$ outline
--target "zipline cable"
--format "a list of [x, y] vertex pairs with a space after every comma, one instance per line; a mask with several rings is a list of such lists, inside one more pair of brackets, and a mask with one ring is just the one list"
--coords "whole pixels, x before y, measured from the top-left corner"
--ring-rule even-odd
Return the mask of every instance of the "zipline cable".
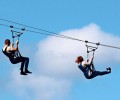
[[[96, 44], [97, 46], [98, 43], [91, 42], [84, 40], [86, 41], [75, 38], [63, 35], [62, 35], [52, 32], [41, 29], [30, 26], [22, 24], [15, 22], [3, 19], [0, 18], [0, 20], [4, 21], [15, 24], [20, 25], [26, 27], [27, 27], [38, 30], [43, 31], [45, 32], [43, 33], [44, 32], [39, 32], [30, 30], [26, 30], [26, 31], [34, 33], [45, 34], [43, 35], [48, 35], [56, 37], [68, 39], [73, 40], [84, 42], [87, 43], [85, 42], [92, 44]], [[99, 42], [99, 45], [106, 47], [118, 49], [120, 49], [120, 47], [112, 46], [113, 45], [100, 44]], [[1, 24], [0, 25], [7, 27], [11, 27], [9, 25]], [[20, 29], [21, 28], [13, 27], [16, 29]], [[48, 33], [45, 33], [46, 32]]]
[[68, 37], [68, 36], [58, 34], [54, 32], [49, 31], [42, 29], [34, 27], [27, 25], [15, 22], [9, 20], [3, 19], [0, 18], [0, 20], [11, 23], [19, 25], [26, 27], [27, 27], [37, 30], [49, 33], [54, 34], [59, 36]]
[[[75, 38], [63, 35], [61, 35], [56, 33], [52, 34], [54, 33], [50, 34], [52, 33], [46, 33], [34, 31], [30, 30], [26, 30], [26, 31], [34, 33], [38, 33], [48, 35], [58, 37], [63, 38], [70, 39], [78, 41], [84, 42], [86, 41]], [[0, 25], [7, 27], [11, 27], [9, 25], [1, 24]], [[13, 27], [16, 29], [20, 29], [21, 28]]]
[[[37, 33], [46, 35], [58, 37], [62, 38], [71, 39], [72, 39], [72, 37], [69, 37], [65, 36], [67, 37], [59, 35], [55, 34], [57, 35], [53, 34], [40, 32], [29, 30], [24, 30], [32, 33]], [[7, 27], [11, 27], [9, 25], [1, 24], [0, 25]], [[14, 29], [22, 29], [20, 28], [14, 27]], [[79, 41], [81, 40], [77, 39], [73, 38], [75, 40]]]

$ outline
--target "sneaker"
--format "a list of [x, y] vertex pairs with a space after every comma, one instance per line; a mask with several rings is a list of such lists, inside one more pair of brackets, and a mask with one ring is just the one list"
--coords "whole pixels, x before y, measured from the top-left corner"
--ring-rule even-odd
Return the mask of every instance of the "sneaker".
[[106, 68], [108, 73], [111, 73], [111, 68], [109, 67], [107, 68]]
[[33, 73], [27, 70], [25, 70], [25, 74], [26, 73], [32, 74]]
[[21, 71], [20, 74], [23, 75], [28, 75], [26, 73]]

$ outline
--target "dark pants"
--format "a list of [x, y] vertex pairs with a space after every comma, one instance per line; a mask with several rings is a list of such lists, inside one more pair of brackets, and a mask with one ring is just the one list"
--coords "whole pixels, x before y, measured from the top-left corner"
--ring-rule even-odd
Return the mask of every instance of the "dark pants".
[[16, 64], [21, 62], [21, 66], [20, 70], [23, 71], [25, 65], [25, 70], [27, 70], [28, 69], [29, 59], [28, 57], [15, 57], [17, 58], [13, 58], [11, 59], [10, 57], [10, 60], [12, 64]]
[[86, 71], [84, 74], [87, 79], [91, 79], [97, 76], [101, 76], [107, 74], [109, 73], [106, 71], [92, 71], [92, 72], [91, 76], [88, 75], [89, 71]]
[[[88, 68], [84, 73], [84, 74], [87, 79], [91, 79], [97, 76], [100, 76], [110, 73], [106, 71], [96, 71], [94, 65], [90, 65], [92, 66], [88, 66]], [[90, 77], [88, 73], [91, 72], [92, 73]]]

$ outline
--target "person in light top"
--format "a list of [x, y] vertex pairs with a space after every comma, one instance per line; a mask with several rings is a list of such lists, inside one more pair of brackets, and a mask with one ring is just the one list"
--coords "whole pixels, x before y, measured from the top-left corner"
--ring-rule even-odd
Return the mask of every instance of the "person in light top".
[[5, 42], [5, 44], [2, 50], [3, 52], [9, 59], [12, 64], [16, 64], [21, 62], [21, 66], [20, 71], [21, 69], [20, 74], [23, 75], [27, 75], [27, 73], [33, 73], [29, 71], [28, 70], [29, 58], [27, 57], [22, 57], [19, 52], [18, 47], [19, 42], [17, 40], [16, 45], [16, 47], [14, 47], [14, 43], [13, 42], [11, 46], [11, 43], [9, 39], [6, 39]]

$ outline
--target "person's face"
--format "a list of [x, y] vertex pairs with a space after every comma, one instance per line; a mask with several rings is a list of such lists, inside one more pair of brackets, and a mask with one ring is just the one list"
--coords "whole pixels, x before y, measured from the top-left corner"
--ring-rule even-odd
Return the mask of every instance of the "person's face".
[[10, 44], [10, 41], [6, 41], [6, 45], [10, 46], [11, 42]]
[[10, 46], [11, 42], [10, 44], [10, 40], [8, 43], [8, 46]]

